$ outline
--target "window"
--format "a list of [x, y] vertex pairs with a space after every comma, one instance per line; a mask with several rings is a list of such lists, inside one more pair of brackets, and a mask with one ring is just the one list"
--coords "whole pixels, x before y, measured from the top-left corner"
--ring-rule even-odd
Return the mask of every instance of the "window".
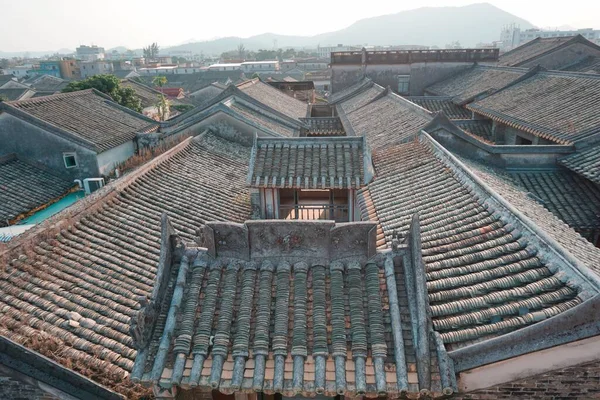
[[72, 168], [77, 167], [76, 153], [63, 153], [63, 157], [64, 163], [66, 168]]
[[398, 78], [398, 93], [401, 94], [409, 94], [410, 75], [399, 75]]

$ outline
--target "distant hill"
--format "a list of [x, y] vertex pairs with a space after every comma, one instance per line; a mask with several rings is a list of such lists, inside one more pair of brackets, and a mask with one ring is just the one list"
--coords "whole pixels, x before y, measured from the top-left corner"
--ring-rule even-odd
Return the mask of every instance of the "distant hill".
[[[418, 45], [442, 47], [457, 40], [464, 47], [473, 47], [478, 43], [499, 40], [501, 30], [504, 25], [514, 23], [525, 29], [534, 28], [532, 24], [525, 20], [502, 10], [488, 3], [480, 3], [461, 7], [426, 7], [360, 20], [344, 29], [312, 36], [290, 36], [267, 33], [246, 38], [234, 37], [224, 37], [207, 41], [188, 43], [170, 47], [160, 47], [164, 50], [188, 51], [210, 55], [218, 55], [223, 52], [236, 49], [241, 42], [247, 50], [251, 50], [293, 47], [298, 48], [307, 47], [314, 48], [318, 45], [325, 46], [340, 44], [351, 45]], [[4, 53], [0, 52], [0, 57], [8, 57], [25, 53]], [[46, 52], [29, 52], [30, 55], [53, 54], [53, 50]], [[124, 51], [124, 47], [114, 48]], [[141, 49], [136, 49], [136, 53], [141, 53]]]
[[418, 45], [443, 47], [454, 41], [459, 41], [463, 47], [473, 47], [478, 43], [499, 40], [501, 30], [504, 25], [514, 23], [525, 29], [534, 28], [532, 24], [525, 20], [487, 3], [481, 3], [460, 7], [425, 7], [377, 17], [362, 19], [342, 30], [311, 36], [289, 36], [267, 33], [246, 38], [228, 37], [203, 42], [189, 43], [168, 48], [172, 50], [189, 51], [195, 53], [216, 54], [235, 49], [241, 42], [247, 50], [272, 49], [276, 40], [277, 47], [311, 47], [341, 44], [352, 45]]

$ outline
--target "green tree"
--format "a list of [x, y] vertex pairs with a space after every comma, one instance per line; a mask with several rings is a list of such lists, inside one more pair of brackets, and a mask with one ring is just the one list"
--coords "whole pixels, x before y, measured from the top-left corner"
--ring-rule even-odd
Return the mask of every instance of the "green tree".
[[155, 77], [154, 77], [152, 81], [152, 83], [156, 86], [160, 87], [162, 90], [162, 88], [168, 81], [166, 77], [166, 76], [159, 75]]
[[73, 92], [88, 89], [95, 89], [110, 96], [114, 101], [121, 105], [138, 112], [142, 112], [141, 100], [136, 94], [134, 90], [130, 88], [125, 88], [121, 86], [120, 81], [115, 75], [104, 74], [92, 76], [83, 80], [70, 82], [63, 90], [63, 92]]
[[148, 60], [156, 59], [159, 53], [159, 48], [158, 44], [155, 42], [148, 46], [143, 48], [143, 53], [144, 57]]
[[0, 103], [4, 101], [5, 101], [9, 100], [4, 96], [0, 95]]
[[159, 94], [161, 95], [158, 95], [158, 101], [156, 105], [158, 112], [158, 114], [160, 121], [164, 121], [169, 117], [170, 111], [170, 102], [163, 94]]

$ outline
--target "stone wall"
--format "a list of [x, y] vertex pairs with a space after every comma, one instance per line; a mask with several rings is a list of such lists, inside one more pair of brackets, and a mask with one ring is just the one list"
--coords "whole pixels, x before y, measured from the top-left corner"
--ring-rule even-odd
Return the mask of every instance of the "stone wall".
[[600, 399], [600, 361], [589, 363], [549, 372], [544, 374], [521, 380], [495, 386], [466, 394], [459, 394], [452, 397], [453, 400], [485, 400], [510, 399], [551, 400], [555, 399], [568, 400], [583, 400]]

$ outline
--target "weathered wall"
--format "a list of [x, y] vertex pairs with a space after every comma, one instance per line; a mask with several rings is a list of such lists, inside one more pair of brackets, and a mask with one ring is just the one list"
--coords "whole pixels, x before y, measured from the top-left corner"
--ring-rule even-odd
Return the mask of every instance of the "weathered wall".
[[600, 50], [595, 49], [582, 43], [574, 43], [560, 50], [534, 60], [521, 66], [527, 68], [539, 65], [547, 69], [556, 70], [574, 63], [588, 56], [600, 56]]
[[486, 400], [509, 399], [552, 400], [556, 399], [573, 400], [587, 400], [600, 398], [600, 363], [596, 361], [589, 363], [562, 369], [521, 380], [495, 386], [485, 389], [466, 394], [459, 394], [452, 397], [453, 400]]
[[[6, 113], [0, 113], [0, 155], [13, 153], [40, 163], [52, 169], [55, 173], [68, 179], [81, 179], [99, 176], [96, 152], [62, 138]], [[63, 152], [75, 152], [78, 165], [77, 167], [67, 169], [64, 164], [63, 157]]]
[[132, 156], [135, 152], [135, 146], [133, 141], [129, 141], [107, 151], [98, 154], [97, 159], [98, 166], [100, 174], [107, 175], [114, 169], [116, 165], [126, 160]]
[[555, 168], [557, 159], [566, 155], [569, 151], [548, 147], [541, 148], [538, 146], [520, 146], [522, 151], [511, 149], [507, 149], [503, 152], [499, 152], [493, 153], [451, 133], [443, 129], [440, 129], [429, 132], [434, 139], [440, 143], [447, 149], [461, 156], [476, 160], [488, 165], [504, 168]]

